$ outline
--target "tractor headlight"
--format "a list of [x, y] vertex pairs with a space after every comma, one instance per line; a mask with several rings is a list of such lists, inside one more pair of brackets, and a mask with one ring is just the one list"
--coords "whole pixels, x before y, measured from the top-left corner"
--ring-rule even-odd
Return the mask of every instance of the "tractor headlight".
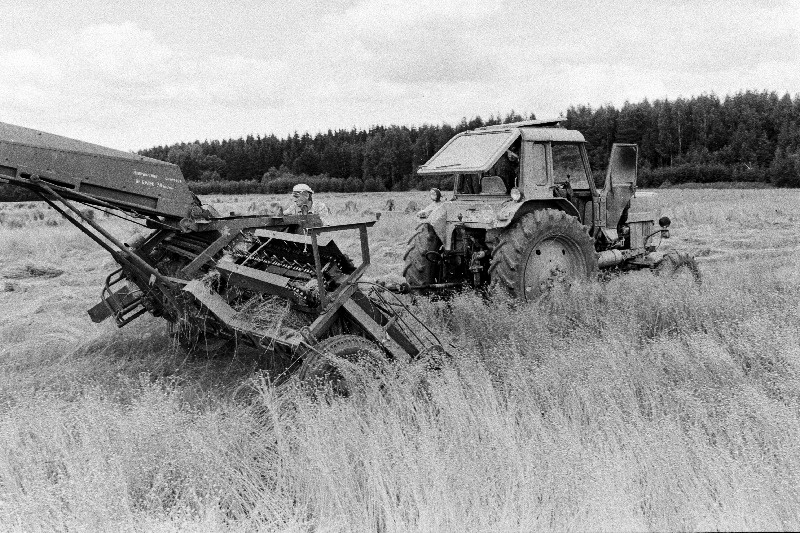
[[511, 189], [510, 194], [511, 198], [515, 201], [520, 201], [522, 198], [522, 192], [517, 188], [515, 187]]
[[430, 192], [430, 196], [431, 200], [435, 202], [439, 202], [441, 198], [441, 191], [437, 188], [433, 188]]
[[668, 228], [671, 224], [671, 220], [667, 216], [663, 216], [658, 221], [660, 228], [661, 234], [661, 238], [666, 239], [670, 239], [670, 232]]

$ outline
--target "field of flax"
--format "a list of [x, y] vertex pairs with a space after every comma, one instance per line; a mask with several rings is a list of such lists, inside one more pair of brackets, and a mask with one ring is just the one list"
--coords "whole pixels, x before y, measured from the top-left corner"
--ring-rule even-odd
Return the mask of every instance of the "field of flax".
[[[160, 320], [145, 317], [118, 331], [112, 324], [93, 325], [84, 311], [97, 301], [100, 285], [114, 263], [88, 240], [36, 204], [6, 205], [0, 212], [0, 527], [4, 531], [414, 531], [755, 530], [800, 528], [800, 244], [799, 190], [668, 190], [645, 199], [656, 212], [673, 217], [672, 237], [664, 246], [689, 248], [701, 259], [703, 286], [636, 273], [573, 288], [570, 292], [525, 307], [464, 294], [448, 302], [417, 301], [417, 311], [452, 348], [453, 358], [434, 374], [415, 364], [386, 366], [378, 379], [365, 379], [359, 393], [348, 399], [315, 402], [299, 387], [276, 391], [252, 363], [240, 358], [205, 360], [189, 357], [174, 344]], [[415, 224], [414, 215], [402, 213], [410, 201], [424, 206], [425, 193], [321, 196], [333, 211], [327, 222], [345, 221], [354, 213], [380, 212], [390, 196], [401, 211], [384, 214], [370, 233], [374, 278], [400, 274], [404, 244]], [[266, 197], [206, 198], [224, 211], [255, 212], [276, 199]], [[100, 217], [108, 229], [132, 236], [118, 221]], [[355, 234], [342, 244], [356, 256]]]

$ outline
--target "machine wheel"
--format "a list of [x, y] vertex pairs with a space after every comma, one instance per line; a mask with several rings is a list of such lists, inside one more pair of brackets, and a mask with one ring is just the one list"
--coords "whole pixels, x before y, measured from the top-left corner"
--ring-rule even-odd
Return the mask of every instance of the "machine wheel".
[[586, 228], [575, 218], [555, 209], [545, 209], [523, 215], [516, 223], [501, 234], [498, 245], [494, 249], [489, 271], [491, 278], [490, 288], [494, 291], [505, 290], [511, 297], [531, 301], [545, 293], [556, 284], [567, 283], [572, 279], [589, 279], [597, 270], [597, 259], [593, 242]]
[[330, 384], [334, 393], [346, 397], [352, 389], [353, 383], [348, 383], [347, 372], [342, 372], [333, 362], [325, 360], [323, 353], [328, 353], [367, 369], [380, 363], [385, 357], [383, 352], [377, 344], [360, 336], [347, 334], [330, 337], [320, 342], [308, 355], [304, 360], [298, 374], [301, 380], [312, 385], [325, 385]]
[[419, 225], [415, 234], [409, 239], [407, 251], [404, 256], [405, 266], [404, 265], [403, 275], [408, 285], [413, 286], [427, 285], [436, 282], [436, 264], [426, 257], [427, 252], [437, 252], [442, 244], [431, 225], [427, 223], [424, 223]]
[[696, 284], [700, 284], [702, 280], [701, 272], [695, 258], [686, 252], [676, 251], [670, 251], [665, 254], [660, 262], [656, 265], [654, 270], [655, 274], [664, 277], [671, 278], [690, 277]]

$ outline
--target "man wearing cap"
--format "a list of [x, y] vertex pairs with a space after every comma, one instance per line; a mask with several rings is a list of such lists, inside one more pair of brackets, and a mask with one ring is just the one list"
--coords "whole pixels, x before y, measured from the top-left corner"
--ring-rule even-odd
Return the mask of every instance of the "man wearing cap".
[[294, 186], [292, 192], [292, 203], [284, 209], [284, 215], [290, 215], [313, 214], [321, 215], [326, 214], [330, 214], [330, 209], [324, 203], [313, 200], [313, 190], [307, 184], [301, 183]]
[[502, 157], [498, 164], [498, 170], [497, 175], [501, 176], [506, 186], [507, 192], [517, 185], [519, 170], [519, 156], [511, 149], [506, 151], [505, 157]]
[[486, 175], [495, 175], [501, 177], [506, 187], [506, 192], [510, 192], [511, 188], [517, 186], [519, 171], [519, 156], [511, 147], [495, 164]]

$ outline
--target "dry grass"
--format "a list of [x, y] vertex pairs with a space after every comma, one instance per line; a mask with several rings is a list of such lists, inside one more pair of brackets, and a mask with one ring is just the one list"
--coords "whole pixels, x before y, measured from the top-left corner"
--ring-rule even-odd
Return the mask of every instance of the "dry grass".
[[277, 335], [283, 328], [299, 329], [310, 324], [309, 318], [299, 312], [292, 311], [286, 298], [269, 295], [257, 295], [242, 303], [237, 309], [236, 318], [244, 321], [259, 329], [270, 331]]
[[[0, 231], [0, 273], [29, 264], [63, 269], [61, 277], [15, 279], [21, 290], [0, 293], [0, 529], [24, 531], [82, 530], [325, 531], [744, 530], [800, 529], [800, 278], [797, 273], [797, 191], [669, 191], [647, 200], [674, 219], [672, 244], [699, 250], [706, 283], [701, 287], [661, 280], [642, 273], [581, 287], [561, 297], [521, 308], [464, 295], [449, 302], [420, 302], [419, 313], [456, 348], [440, 373], [425, 375], [415, 366], [387, 368], [382, 388], [375, 382], [347, 401], [313, 402], [299, 389], [288, 389], [280, 396], [245, 360], [190, 360], [174, 347], [160, 321], [146, 318], [118, 332], [110, 325], [94, 326], [82, 311], [93, 304], [108, 263], [102, 253], [66, 227]], [[379, 273], [396, 270], [414, 217], [384, 215], [369, 236]], [[357, 202], [375, 210], [385, 202], [385, 195]], [[322, 199], [332, 207], [351, 199], [344, 194]], [[355, 250], [355, 234], [342, 245]]]

